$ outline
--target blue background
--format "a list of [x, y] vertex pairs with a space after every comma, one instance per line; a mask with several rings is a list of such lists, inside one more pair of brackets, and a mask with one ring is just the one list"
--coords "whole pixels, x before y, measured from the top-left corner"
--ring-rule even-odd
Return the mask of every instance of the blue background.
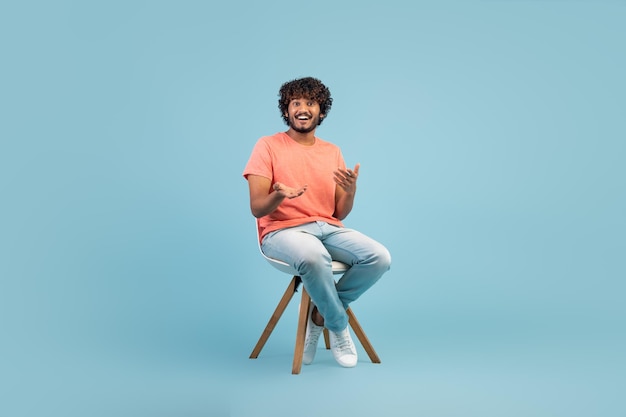
[[[626, 379], [625, 220], [626, 4], [622, 1], [487, 1], [277, 2], [140, 1], [26, 1], [0, 5], [0, 414], [6, 416], [65, 415], [236, 416], [339, 415], [440, 416], [624, 416]], [[290, 374], [297, 300], [292, 303], [257, 361], [247, 358], [289, 279], [260, 258], [242, 170], [257, 137], [285, 130], [277, 108], [277, 90], [285, 80], [312, 75], [325, 81], [336, 102], [317, 135], [341, 146], [349, 166], [362, 163], [356, 208], [345, 223], [384, 242], [393, 254], [393, 269], [353, 307], [384, 363], [371, 365], [363, 351], [357, 369], [340, 369], [325, 351], [297, 377]]]

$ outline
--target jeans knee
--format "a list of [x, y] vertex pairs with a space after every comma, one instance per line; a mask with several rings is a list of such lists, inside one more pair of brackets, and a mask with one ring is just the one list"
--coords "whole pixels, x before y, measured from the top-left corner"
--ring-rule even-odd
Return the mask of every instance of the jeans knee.
[[381, 247], [373, 256], [373, 264], [379, 269], [383, 272], [385, 272], [389, 270], [391, 266], [391, 255], [389, 251], [385, 247]]

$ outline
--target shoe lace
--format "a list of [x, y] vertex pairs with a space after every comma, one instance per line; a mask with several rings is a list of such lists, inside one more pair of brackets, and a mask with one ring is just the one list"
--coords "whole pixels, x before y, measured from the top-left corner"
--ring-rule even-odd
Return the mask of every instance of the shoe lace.
[[344, 352], [349, 351], [347, 352], [352, 352], [353, 350], [353, 344], [351, 339], [349, 335], [346, 330], [346, 332], [336, 333], [335, 344], [335, 349]]
[[310, 328], [308, 336], [305, 342], [306, 347], [307, 346], [315, 344], [317, 344], [319, 338], [321, 333], [322, 333], [323, 328], [315, 326]]

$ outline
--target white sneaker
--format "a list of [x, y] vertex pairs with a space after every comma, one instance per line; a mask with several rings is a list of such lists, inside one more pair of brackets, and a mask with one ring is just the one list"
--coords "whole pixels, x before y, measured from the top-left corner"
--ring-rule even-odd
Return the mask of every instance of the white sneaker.
[[332, 352], [335, 359], [342, 367], [352, 367], [356, 366], [358, 359], [357, 352], [354, 344], [352, 341], [348, 327], [337, 333], [329, 330], [330, 343]]
[[311, 317], [311, 313], [313, 309], [313, 303], [311, 303], [309, 310], [308, 317], [306, 334], [304, 347], [303, 360], [303, 364], [308, 365], [312, 363], [316, 354], [317, 346], [319, 339], [324, 327], [322, 326], [318, 326], [313, 322]]

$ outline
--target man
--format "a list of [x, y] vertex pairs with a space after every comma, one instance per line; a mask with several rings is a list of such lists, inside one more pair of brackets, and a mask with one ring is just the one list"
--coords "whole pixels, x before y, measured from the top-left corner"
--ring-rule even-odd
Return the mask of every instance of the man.
[[[331, 349], [336, 361], [345, 368], [357, 365], [357, 353], [348, 328], [347, 307], [376, 282], [390, 268], [391, 256], [384, 246], [359, 232], [345, 227], [342, 223], [353, 207], [360, 167], [358, 163], [353, 169], [347, 168], [338, 147], [315, 136], [316, 129], [327, 116], [333, 102], [329, 90], [319, 79], [308, 77], [287, 82], [280, 87], [279, 108], [284, 121], [289, 127], [287, 131], [260, 138], [254, 148], [243, 173], [249, 184], [251, 213], [257, 218], [262, 251], [269, 257], [284, 261], [297, 270], [312, 301], [312, 308], [307, 327], [303, 364], [311, 364], [315, 355], [320, 334], [325, 326], [329, 331]], [[331, 263], [334, 259], [350, 265], [350, 269], [335, 283]]]

